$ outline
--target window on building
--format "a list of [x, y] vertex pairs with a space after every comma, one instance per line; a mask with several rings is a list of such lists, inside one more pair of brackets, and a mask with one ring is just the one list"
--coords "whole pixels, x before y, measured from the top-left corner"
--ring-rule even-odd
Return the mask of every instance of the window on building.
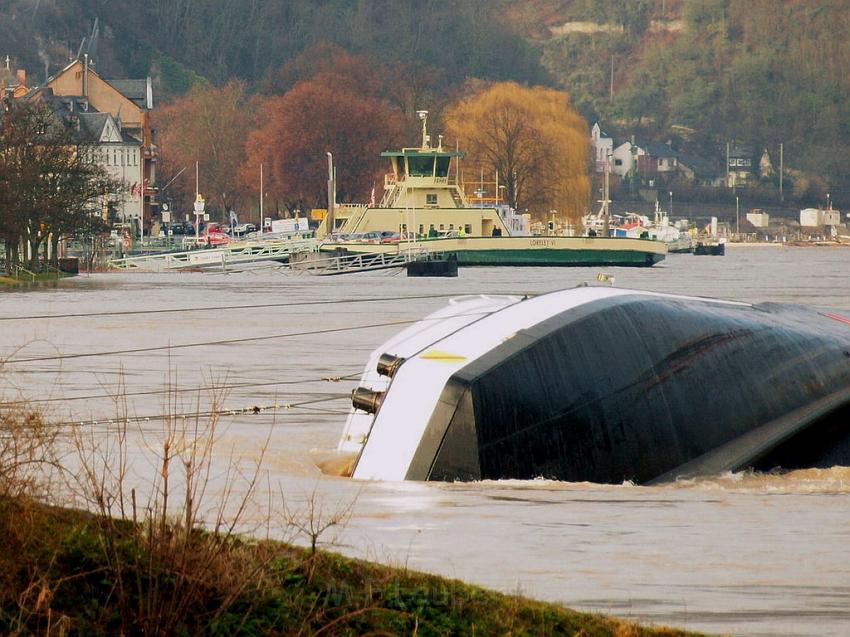
[[439, 230], [441, 231], [445, 231], [445, 226], [444, 224], [440, 224], [439, 226]]
[[419, 225], [418, 234], [423, 235], [424, 235], [424, 224], [421, 224]]
[[438, 202], [437, 199], [437, 194], [435, 193], [429, 193], [427, 194], [426, 195], [426, 205], [431, 206], [436, 206]]
[[614, 161], [614, 165], [617, 166], [622, 166], [623, 164], [623, 160], [621, 159], [615, 159]]
[[467, 235], [471, 235], [472, 233], [472, 225], [470, 224], [465, 224], [464, 228]]

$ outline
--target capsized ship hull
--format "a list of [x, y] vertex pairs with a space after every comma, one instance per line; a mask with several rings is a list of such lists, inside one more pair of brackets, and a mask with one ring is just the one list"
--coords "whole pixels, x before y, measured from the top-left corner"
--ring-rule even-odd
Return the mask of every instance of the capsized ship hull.
[[464, 480], [542, 477], [572, 481], [645, 483], [746, 468], [764, 469], [850, 464], [850, 319], [837, 313], [771, 303], [757, 305], [608, 288], [583, 287], [526, 299], [507, 296], [462, 298], [391, 339], [374, 353], [354, 398], [354, 402], [339, 449], [359, 454], [352, 476], [365, 479]]
[[[431, 253], [456, 254], [459, 266], [616, 266], [649, 267], [666, 258], [666, 248], [663, 243], [644, 239], [569, 237], [527, 237], [486, 237], [442, 238], [419, 241], [413, 244], [418, 249], [424, 249]], [[409, 247], [406, 243], [388, 244], [327, 243], [322, 246], [323, 251], [335, 251], [341, 247], [349, 252], [392, 252], [403, 251]]]

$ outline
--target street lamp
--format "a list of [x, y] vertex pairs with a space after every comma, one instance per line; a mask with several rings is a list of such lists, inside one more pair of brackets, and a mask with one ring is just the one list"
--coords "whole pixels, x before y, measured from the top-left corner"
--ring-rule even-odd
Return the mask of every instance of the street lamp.
[[827, 205], [827, 210], [831, 210], [830, 201], [830, 193], [826, 193]]
[[669, 190], [669, 215], [672, 220], [673, 214], [673, 192]]

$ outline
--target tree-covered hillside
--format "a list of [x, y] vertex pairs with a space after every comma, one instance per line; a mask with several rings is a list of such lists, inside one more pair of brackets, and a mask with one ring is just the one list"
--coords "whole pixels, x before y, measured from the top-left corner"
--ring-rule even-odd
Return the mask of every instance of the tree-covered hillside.
[[536, 84], [546, 81], [535, 47], [500, 21], [487, 0], [465, 0], [454, 4], [432, 0], [377, 0], [365, 3], [342, 0], [152, 0], [145, 2], [122, 0], [11, 0], [11, 12], [0, 18], [0, 38], [10, 50], [9, 54], [32, 69], [44, 69], [44, 58], [49, 56], [53, 72], [78, 50], [83, 37], [90, 34], [95, 16], [100, 20], [96, 59], [112, 75], [155, 75], [166, 93], [184, 92], [196, 74], [219, 85], [234, 76], [259, 85], [267, 75], [318, 42], [333, 42], [355, 53], [366, 53], [380, 61], [400, 61], [415, 67], [437, 67], [447, 84], [469, 77], [492, 79], [519, 79]]
[[850, 0], [748, 0], [461, 0], [451, 3], [433, 0], [152, 0], [6, 0], [10, 10], [0, 13], [0, 39], [15, 62], [41, 80], [47, 62], [52, 73], [80, 49], [82, 38], [90, 33], [95, 16], [100, 19], [95, 54], [99, 70], [111, 77], [153, 75], [159, 100], [177, 96], [202, 79], [220, 85], [233, 76], [246, 81], [250, 92], [280, 93], [292, 85], [281, 69], [317, 43], [330, 42], [381, 64], [400, 63], [408, 74], [427, 76], [430, 89], [449, 94], [469, 78], [550, 85], [565, 89], [588, 121], [599, 119], [610, 133], [687, 145], [708, 155], [730, 143], [748, 144], [757, 154], [768, 148], [776, 163], [779, 143], [784, 145], [786, 168], [808, 173], [809, 181], [831, 191], [835, 200], [850, 199], [850, 174], [842, 158], [850, 139], [850, 102], [845, 98], [850, 84], [850, 41], [844, 36], [850, 23]]
[[[809, 173], [808, 183], [821, 184], [810, 194], [823, 196], [825, 188], [850, 204], [850, 174], [843, 159], [850, 139], [850, 102], [846, 98], [850, 84], [850, 41], [843, 35], [850, 26], [850, 3], [846, 0], [751, 0], [745, 3], [728, 0], [637, 0], [625, 3], [618, 0], [530, 0], [524, 9], [526, 33], [542, 45], [542, 61], [556, 84], [569, 91], [580, 110], [590, 119], [600, 119], [609, 131], [683, 144], [690, 143], [706, 154], [723, 148], [727, 142], [749, 145], [758, 156], [766, 148], [778, 164], [779, 145], [783, 144], [786, 166]], [[546, 17], [547, 23], [528, 24], [529, 11]]]

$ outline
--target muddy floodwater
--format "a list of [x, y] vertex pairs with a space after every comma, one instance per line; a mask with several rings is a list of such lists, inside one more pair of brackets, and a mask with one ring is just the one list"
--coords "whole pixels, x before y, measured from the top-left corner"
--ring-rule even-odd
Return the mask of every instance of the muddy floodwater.
[[[333, 531], [336, 551], [458, 578], [506, 591], [643, 621], [734, 635], [850, 635], [850, 468], [800, 471], [785, 475], [727, 475], [661, 487], [561, 483], [541, 480], [450, 484], [410, 483], [361, 483], [323, 473], [318, 466], [331, 467], [349, 403], [345, 399], [370, 352], [405, 325], [444, 305], [448, 295], [545, 292], [596, 279], [599, 268], [463, 268], [458, 279], [412, 279], [390, 272], [318, 278], [264, 267], [242, 272], [220, 273], [84, 275], [48, 288], [0, 291], [0, 400], [33, 399], [57, 421], [98, 436], [110, 436], [116, 417], [115, 393], [122, 393], [131, 418], [133, 473], [141, 479], [152, 467], [162, 413], [204, 413], [214, 399], [205, 388], [223, 387], [218, 409], [239, 411], [257, 406], [260, 412], [221, 416], [213, 479], [234, 459], [250, 463], [267, 442], [262, 492], [270, 499], [283, 492], [296, 503], [311, 498], [327, 510], [351, 508], [348, 524]], [[850, 311], [850, 250], [837, 248], [730, 247], [725, 257], [674, 255], [651, 269], [605, 268], [617, 286], [756, 302], [792, 302]], [[227, 306], [214, 311], [174, 312], [160, 310]], [[365, 301], [391, 297], [420, 297], [401, 300]]]

